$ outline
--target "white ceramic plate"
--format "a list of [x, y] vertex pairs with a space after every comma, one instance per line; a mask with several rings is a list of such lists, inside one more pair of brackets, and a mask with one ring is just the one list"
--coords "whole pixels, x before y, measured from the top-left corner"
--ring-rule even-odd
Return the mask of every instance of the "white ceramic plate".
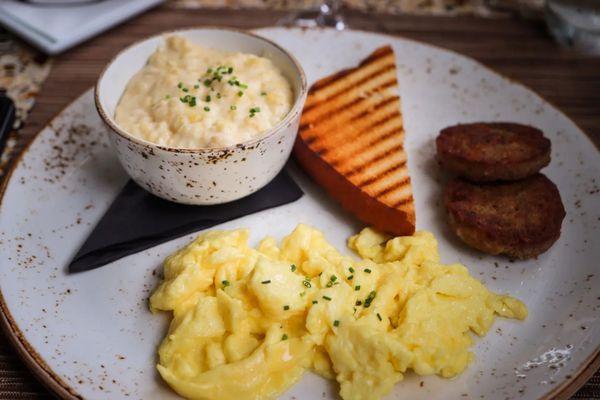
[[[438, 237], [444, 262], [462, 262], [494, 291], [507, 292], [525, 301], [531, 313], [525, 322], [500, 319], [486, 338], [476, 340], [476, 361], [459, 377], [452, 380], [408, 374], [405, 381], [397, 385], [389, 398], [396, 399], [532, 399], [547, 398], [565, 388], [597, 356], [600, 342], [598, 261], [600, 257], [599, 198], [600, 157], [594, 145], [572, 121], [529, 90], [460, 55], [411, 41], [370, 33], [268, 29], [258, 31], [297, 55], [311, 81], [342, 68], [352, 66], [377, 47], [391, 42], [396, 52], [411, 174], [416, 198], [418, 228], [431, 230]], [[46, 127], [22, 156], [4, 188], [0, 211], [0, 303], [5, 326], [31, 368], [59, 395], [70, 398], [111, 399], [157, 399], [177, 397], [162, 383], [155, 370], [155, 350], [167, 327], [168, 315], [151, 315], [146, 298], [157, 283], [163, 257], [191, 239], [190, 235], [123, 259], [97, 270], [68, 276], [65, 267], [127, 179], [107, 143], [106, 132], [94, 110], [91, 91], [87, 91]], [[560, 240], [537, 260], [512, 263], [503, 258], [484, 256], [466, 248], [448, 232], [439, 203], [442, 178], [433, 160], [435, 135], [446, 125], [477, 120], [507, 120], [537, 125], [553, 141], [552, 163], [544, 172], [558, 185], [567, 211]], [[220, 228], [251, 227], [254, 241], [268, 233], [281, 237], [301, 221], [319, 227], [338, 248], [344, 248], [346, 238], [361, 227], [291, 165], [292, 172], [307, 194], [300, 201], [223, 224]], [[302, 382], [281, 397], [285, 398], [336, 398], [336, 386], [308, 373]]]

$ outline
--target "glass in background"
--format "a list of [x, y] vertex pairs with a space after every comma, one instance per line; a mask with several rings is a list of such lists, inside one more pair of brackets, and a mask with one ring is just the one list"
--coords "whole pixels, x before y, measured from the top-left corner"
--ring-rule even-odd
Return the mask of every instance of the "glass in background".
[[549, 30], [560, 43], [578, 50], [589, 54], [600, 55], [600, 0], [547, 0], [545, 10], [545, 17]]
[[550, 32], [558, 42], [564, 45], [589, 54], [600, 55], [600, 0], [485, 0], [486, 6], [493, 10], [515, 12], [523, 17], [544, 18]]
[[347, 27], [341, 13], [342, 0], [326, 0], [322, 2], [317, 10], [299, 11], [279, 21], [278, 25], [302, 27], [306, 28], [325, 27], [332, 27], [338, 30], [342, 30]]

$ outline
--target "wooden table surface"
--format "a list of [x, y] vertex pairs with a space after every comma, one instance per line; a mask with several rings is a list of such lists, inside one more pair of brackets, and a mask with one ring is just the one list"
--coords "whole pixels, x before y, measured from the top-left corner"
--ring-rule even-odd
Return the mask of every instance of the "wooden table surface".
[[[559, 48], [547, 34], [542, 22], [513, 19], [484, 19], [472, 17], [430, 17], [367, 15], [353, 12], [346, 14], [346, 20], [352, 28], [398, 35], [447, 48], [471, 57], [507, 76], [528, 86], [566, 113], [600, 146], [600, 59]], [[286, 13], [265, 11], [177, 10], [163, 5], [57, 57], [52, 71], [36, 101], [36, 105], [20, 133], [19, 148], [28, 141], [58, 112], [95, 83], [99, 73], [108, 60], [125, 46], [143, 37], [163, 31], [184, 27], [213, 25], [249, 28], [274, 25]], [[44, 398], [49, 397], [21, 365], [0, 333], [0, 367], [13, 366], [14, 373], [7, 377], [0, 376], [0, 394], [11, 391], [15, 394], [5, 398], [17, 399]], [[600, 393], [593, 394], [591, 386], [576, 394], [577, 398], [600, 398]]]

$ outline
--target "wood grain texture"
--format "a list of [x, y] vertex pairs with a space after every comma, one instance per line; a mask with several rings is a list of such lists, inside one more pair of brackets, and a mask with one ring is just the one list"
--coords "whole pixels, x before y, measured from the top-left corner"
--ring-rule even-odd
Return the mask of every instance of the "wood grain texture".
[[[502, 74], [531, 88], [566, 113], [600, 146], [600, 59], [559, 48], [547, 34], [542, 23], [515, 19], [481, 19], [473, 17], [426, 17], [371, 15], [352, 12], [345, 16], [351, 28], [398, 35], [454, 50], [481, 62]], [[59, 111], [94, 84], [103, 66], [122, 48], [141, 38], [164, 31], [186, 27], [214, 25], [248, 29], [273, 25], [286, 13], [269, 11], [177, 10], [164, 6], [151, 11], [57, 57], [54, 67], [37, 100], [34, 108], [19, 136], [19, 147], [23, 146]], [[0, 399], [34, 399], [51, 398], [21, 365], [6, 339], [0, 333], [0, 370], [10, 371], [0, 375]], [[561, 393], [560, 399], [568, 398], [571, 393]], [[580, 398], [600, 398], [600, 393], [598, 397], [575, 397]]]

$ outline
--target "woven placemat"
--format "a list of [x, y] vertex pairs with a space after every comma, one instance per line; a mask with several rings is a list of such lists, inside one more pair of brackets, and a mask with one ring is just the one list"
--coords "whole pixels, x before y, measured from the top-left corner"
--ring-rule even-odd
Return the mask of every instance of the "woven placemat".
[[4, 400], [31, 399], [49, 399], [54, 398], [38, 382], [25, 367], [18, 357], [15, 351], [11, 346], [4, 334], [0, 331], [0, 399]]
[[593, 377], [573, 396], [573, 399], [600, 399], [600, 371], [597, 371]]

